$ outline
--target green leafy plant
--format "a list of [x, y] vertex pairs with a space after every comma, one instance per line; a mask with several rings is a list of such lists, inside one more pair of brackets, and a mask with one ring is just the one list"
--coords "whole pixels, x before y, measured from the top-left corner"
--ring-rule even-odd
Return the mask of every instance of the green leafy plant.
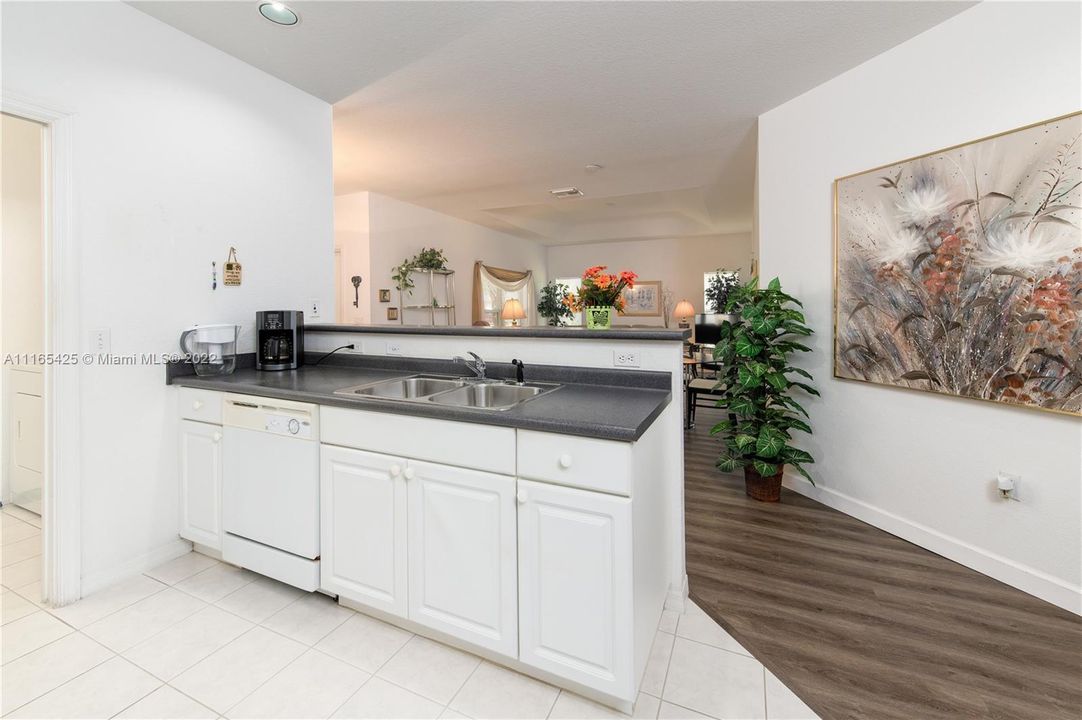
[[547, 319], [550, 326], [562, 326], [565, 319], [570, 319], [575, 316], [566, 299], [572, 293], [568, 285], [554, 281], [550, 281], [540, 290], [540, 297], [537, 308], [538, 314]]
[[764, 478], [779, 475], [787, 464], [815, 484], [803, 465], [815, 462], [810, 454], [792, 445], [790, 433], [795, 430], [811, 434], [807, 411], [791, 396], [795, 389], [818, 396], [819, 392], [808, 383], [790, 378], [794, 375], [813, 380], [807, 371], [791, 365], [791, 355], [811, 350], [797, 339], [811, 334], [802, 312], [792, 306], [802, 306], [799, 301], [783, 292], [777, 277], [763, 289], [757, 288], [758, 280], [754, 277], [747, 285], [738, 285], [729, 293], [724, 310], [739, 315], [738, 322], [722, 322], [720, 338], [713, 355], [726, 369], [726, 378], [719, 384], [720, 398], [718, 405], [728, 411], [730, 417], [711, 428], [711, 434], [725, 434], [725, 448], [715, 464], [723, 472], [733, 472], [741, 468], [751, 468]]
[[412, 272], [418, 270], [446, 270], [447, 258], [442, 249], [430, 248], [422, 248], [422, 250], [411, 258], [404, 259], [402, 263], [392, 268], [391, 278], [398, 290], [412, 294], [412, 290], [415, 286], [411, 276]]
[[727, 304], [729, 294], [740, 285], [738, 272], [717, 269], [711, 278], [705, 292], [706, 306], [706, 311], [713, 313], [722, 313]]

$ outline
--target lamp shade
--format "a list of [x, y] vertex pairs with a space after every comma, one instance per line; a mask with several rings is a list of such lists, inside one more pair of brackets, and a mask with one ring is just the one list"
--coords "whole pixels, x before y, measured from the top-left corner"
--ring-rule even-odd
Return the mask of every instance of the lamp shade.
[[505, 301], [501, 311], [501, 319], [506, 320], [512, 320], [517, 326], [517, 321], [525, 318], [526, 316], [524, 309], [520, 301], [516, 298], [512, 298]]
[[685, 319], [695, 314], [695, 309], [689, 301], [685, 299], [680, 301], [676, 306], [673, 312], [674, 317], [682, 319]]

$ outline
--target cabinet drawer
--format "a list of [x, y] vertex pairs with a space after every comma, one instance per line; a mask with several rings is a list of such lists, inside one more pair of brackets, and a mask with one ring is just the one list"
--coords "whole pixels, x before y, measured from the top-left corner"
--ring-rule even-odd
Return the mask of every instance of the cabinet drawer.
[[323, 406], [321, 410], [321, 439], [323, 443], [492, 472], [508, 475], [515, 475], [515, 433], [513, 429], [476, 424]]
[[517, 459], [518, 475], [524, 478], [627, 496], [631, 495], [631, 443], [595, 439], [523, 430], [518, 430]]
[[179, 411], [181, 418], [216, 424], [222, 424], [222, 393], [194, 388], [180, 387], [179, 392]]

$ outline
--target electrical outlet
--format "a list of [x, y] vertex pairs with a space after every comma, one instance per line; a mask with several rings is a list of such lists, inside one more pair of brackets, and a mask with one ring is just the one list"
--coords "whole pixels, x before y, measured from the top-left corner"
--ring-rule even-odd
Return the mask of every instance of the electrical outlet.
[[110, 353], [111, 345], [110, 330], [107, 328], [97, 328], [90, 331], [89, 338], [89, 342], [90, 352], [97, 354], [106, 354]]
[[1009, 473], [999, 470], [996, 481], [996, 488], [1001, 498], [1007, 500], [1021, 501], [1021, 476]]
[[318, 298], [314, 298], [309, 301], [307, 313], [308, 312], [310, 319], [321, 319], [322, 300]]
[[617, 367], [627, 367], [636, 368], [640, 367], [640, 358], [637, 352], [629, 350], [613, 350], [613, 364]]
[[394, 355], [398, 356], [402, 355], [401, 343], [397, 341], [388, 341], [386, 344], [386, 349], [385, 353], [388, 355]]

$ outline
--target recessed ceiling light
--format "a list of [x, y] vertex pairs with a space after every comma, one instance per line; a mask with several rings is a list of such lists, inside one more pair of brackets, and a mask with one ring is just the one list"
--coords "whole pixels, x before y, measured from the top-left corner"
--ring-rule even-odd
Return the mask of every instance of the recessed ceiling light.
[[586, 164], [584, 170], [588, 173], [592, 173], [597, 172], [603, 169], [602, 165], [594, 163]]
[[575, 187], [568, 187], [566, 188], [553, 189], [549, 191], [555, 198], [562, 199], [582, 197], [583, 195], [582, 191]]
[[299, 21], [299, 16], [292, 10], [281, 2], [266, 2], [259, 5], [259, 12], [267, 19], [279, 25], [290, 26], [297, 24]]

